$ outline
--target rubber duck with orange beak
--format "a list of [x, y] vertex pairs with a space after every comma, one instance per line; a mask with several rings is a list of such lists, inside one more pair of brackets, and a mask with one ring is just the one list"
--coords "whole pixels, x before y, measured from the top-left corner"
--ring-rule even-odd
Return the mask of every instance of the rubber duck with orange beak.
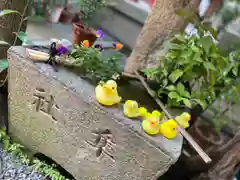
[[101, 81], [95, 89], [96, 98], [99, 103], [106, 106], [111, 106], [117, 104], [121, 101], [121, 98], [118, 94], [117, 87], [117, 83], [113, 80], [108, 80], [106, 83], [102, 81]]

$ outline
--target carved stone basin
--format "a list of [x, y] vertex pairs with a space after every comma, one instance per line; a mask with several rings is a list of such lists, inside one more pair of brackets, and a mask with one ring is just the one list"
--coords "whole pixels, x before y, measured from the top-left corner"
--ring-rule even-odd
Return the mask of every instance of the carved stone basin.
[[[9, 68], [9, 132], [23, 143], [27, 148], [36, 153], [41, 153], [51, 158], [63, 167], [77, 179], [98, 180], [149, 180], [156, 179], [168, 170], [169, 167], [176, 162], [181, 153], [182, 143], [182, 136], [179, 134], [174, 140], [167, 140], [160, 136], [151, 137], [145, 134], [141, 128], [139, 120], [132, 120], [124, 117], [122, 113], [121, 106], [113, 108], [106, 108], [98, 104], [95, 99], [94, 87], [86, 81], [63, 68], [56, 72], [49, 65], [41, 63], [35, 63], [28, 59], [24, 47], [11, 47], [8, 52]], [[136, 93], [128, 87], [127, 92]], [[139, 98], [144, 99], [143, 94]]]

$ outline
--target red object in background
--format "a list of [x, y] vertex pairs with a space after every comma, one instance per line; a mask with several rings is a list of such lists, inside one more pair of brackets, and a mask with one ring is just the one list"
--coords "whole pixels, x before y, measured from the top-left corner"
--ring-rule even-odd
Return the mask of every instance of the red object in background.
[[[153, 4], [154, 6], [155, 0], [147, 0], [148, 3], [151, 8], [152, 8]], [[137, 2], [139, 2], [139, 0], [129, 0], [136, 3]]]
[[223, 1], [224, 0], [212, 0], [210, 5], [209, 8], [208, 8], [206, 13], [205, 14], [206, 17], [209, 17], [218, 7]]
[[155, 0], [149, 0], [149, 4], [152, 9], [153, 4], [154, 6]]

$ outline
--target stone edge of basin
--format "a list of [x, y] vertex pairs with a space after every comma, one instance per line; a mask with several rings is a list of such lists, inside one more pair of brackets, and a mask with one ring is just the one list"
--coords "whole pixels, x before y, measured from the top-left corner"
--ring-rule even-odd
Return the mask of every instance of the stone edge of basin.
[[[83, 100], [89, 104], [94, 104], [98, 108], [109, 114], [113, 118], [117, 120], [116, 122], [127, 126], [130, 130], [135, 132], [139, 136], [146, 142], [151, 144], [155, 146], [161, 150], [167, 155], [171, 157], [171, 164], [174, 164], [178, 159], [181, 154], [183, 139], [182, 135], [179, 132], [178, 135], [175, 139], [171, 140], [166, 139], [161, 136], [150, 136], [145, 133], [141, 128], [140, 122], [137, 120], [132, 120], [123, 116], [122, 111], [120, 111], [120, 108], [107, 108], [100, 105], [95, 99], [95, 92], [93, 86], [86, 81], [82, 79], [78, 76], [70, 72], [63, 68], [59, 69], [59, 72], [55, 72], [51, 66], [47, 64], [43, 63], [35, 63], [28, 59], [26, 52], [26, 48], [21, 46], [14, 46], [9, 48], [8, 53], [8, 60], [13, 56], [17, 56], [30, 66], [31, 66], [35, 69], [49, 78], [53, 78], [75, 93], [77, 93]], [[90, 91], [84, 91], [84, 89], [92, 90]], [[87, 94], [83, 96], [82, 94]], [[68, 75], [71, 74], [71, 76]], [[76, 87], [82, 87], [81, 88]]]

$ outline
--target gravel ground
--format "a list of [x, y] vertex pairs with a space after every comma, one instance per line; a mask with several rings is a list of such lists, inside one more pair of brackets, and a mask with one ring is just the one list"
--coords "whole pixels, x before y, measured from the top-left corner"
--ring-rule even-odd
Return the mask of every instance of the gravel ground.
[[45, 178], [32, 170], [31, 167], [24, 165], [19, 164], [21, 163], [17, 163], [13, 156], [3, 151], [1, 144], [0, 147], [0, 180], [44, 180]]

